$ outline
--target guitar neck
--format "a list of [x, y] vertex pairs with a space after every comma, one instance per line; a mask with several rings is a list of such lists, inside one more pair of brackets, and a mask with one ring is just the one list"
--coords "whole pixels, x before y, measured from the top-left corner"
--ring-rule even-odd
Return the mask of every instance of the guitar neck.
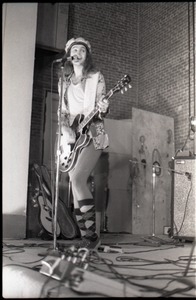
[[81, 122], [77, 128], [77, 132], [80, 132], [91, 120], [96, 114], [97, 113], [99, 109], [98, 109], [96, 106], [87, 117]]
[[[80, 132], [91, 120], [96, 114], [99, 110], [100, 109], [96, 106], [86, 118], [79, 124], [77, 128], [77, 132]], [[113, 91], [111, 89], [106, 95], [104, 98], [104, 99], [108, 99], [107, 100], [113, 95]]]
[[[121, 90], [122, 92], [122, 88], [126, 87], [125, 88], [125, 92], [127, 90], [126, 85], [129, 84], [131, 79], [129, 75], [124, 75], [124, 77], [108, 92], [105, 96], [103, 100], [105, 99], [107, 100], [115, 93]], [[96, 114], [99, 110], [99, 108], [97, 105], [86, 118], [80, 123], [76, 129], [76, 132], [80, 132], [90, 121]], [[131, 85], [128, 86], [131, 88]]]
[[45, 194], [41, 178], [41, 175], [39, 174], [38, 167], [36, 166], [34, 166], [35, 172], [36, 172], [40, 187], [40, 189], [41, 189], [44, 202], [44, 203], [47, 207], [47, 203]]

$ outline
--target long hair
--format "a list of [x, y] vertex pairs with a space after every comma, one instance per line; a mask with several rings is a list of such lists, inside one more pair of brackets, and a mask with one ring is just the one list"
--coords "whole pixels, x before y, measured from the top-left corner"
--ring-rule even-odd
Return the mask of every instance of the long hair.
[[[96, 67], [94, 65], [91, 53], [89, 52], [88, 48], [85, 49], [87, 49], [86, 53], [86, 57], [83, 68], [83, 75], [86, 76], [90, 73], [93, 73], [97, 71]], [[64, 73], [66, 77], [70, 75], [73, 71], [73, 66], [72, 62], [68, 61], [67, 60], [64, 64]], [[68, 58], [69, 57], [71, 48], [67, 53]]]

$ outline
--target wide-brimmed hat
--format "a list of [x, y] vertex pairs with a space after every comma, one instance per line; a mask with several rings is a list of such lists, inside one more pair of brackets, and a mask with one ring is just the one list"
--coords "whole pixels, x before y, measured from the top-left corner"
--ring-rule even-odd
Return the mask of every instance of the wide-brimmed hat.
[[89, 42], [83, 38], [81, 37], [77, 37], [79, 38], [73, 38], [71, 39], [66, 43], [65, 50], [66, 53], [70, 50], [72, 46], [79, 44], [84, 45], [89, 51], [90, 53], [91, 51], [91, 46]]

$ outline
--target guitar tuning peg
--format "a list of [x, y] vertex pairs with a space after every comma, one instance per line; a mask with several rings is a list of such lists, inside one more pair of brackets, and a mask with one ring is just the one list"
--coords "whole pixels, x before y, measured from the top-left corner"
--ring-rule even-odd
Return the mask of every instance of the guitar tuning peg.
[[125, 89], [126, 92], [128, 90], [126, 86]]
[[121, 93], [122, 95], [124, 93], [122, 88]]
[[132, 88], [131, 84], [129, 84], [129, 88]]

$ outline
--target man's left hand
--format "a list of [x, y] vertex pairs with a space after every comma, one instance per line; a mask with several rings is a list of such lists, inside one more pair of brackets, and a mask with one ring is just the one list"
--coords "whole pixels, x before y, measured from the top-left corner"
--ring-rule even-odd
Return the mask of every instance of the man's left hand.
[[104, 113], [106, 113], [108, 109], [109, 105], [109, 103], [107, 99], [102, 98], [97, 104], [99, 109], [99, 112]]

